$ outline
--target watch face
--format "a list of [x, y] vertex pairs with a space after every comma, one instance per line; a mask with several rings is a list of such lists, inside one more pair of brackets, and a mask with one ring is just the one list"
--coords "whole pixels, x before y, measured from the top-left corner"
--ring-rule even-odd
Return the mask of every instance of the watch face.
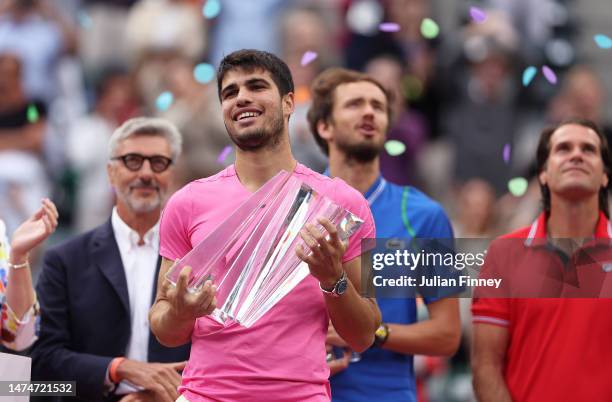
[[337, 285], [336, 293], [339, 295], [343, 294], [346, 290], [348, 286], [348, 281], [345, 277], [345, 279], [340, 281]]

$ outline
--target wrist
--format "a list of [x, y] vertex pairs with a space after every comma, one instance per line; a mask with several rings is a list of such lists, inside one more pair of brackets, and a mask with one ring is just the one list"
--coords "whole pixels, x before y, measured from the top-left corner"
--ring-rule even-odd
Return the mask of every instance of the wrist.
[[9, 263], [15, 265], [20, 265], [28, 262], [29, 258], [29, 253], [24, 253], [16, 252], [12, 249], [11, 249], [9, 257]]
[[112, 360], [110, 366], [109, 373], [110, 381], [116, 384], [120, 382], [124, 377], [124, 373], [122, 369], [126, 366], [122, 363], [124, 363], [126, 359], [125, 357], [117, 357]]
[[173, 305], [170, 305], [170, 307], [167, 311], [170, 321], [174, 327], [182, 327], [185, 323], [189, 322], [194, 323], [197, 318], [185, 311], [181, 311]]
[[338, 281], [342, 278], [343, 274], [343, 270], [327, 278], [325, 278], [319, 281], [320, 285], [321, 288], [327, 291], [332, 291]]

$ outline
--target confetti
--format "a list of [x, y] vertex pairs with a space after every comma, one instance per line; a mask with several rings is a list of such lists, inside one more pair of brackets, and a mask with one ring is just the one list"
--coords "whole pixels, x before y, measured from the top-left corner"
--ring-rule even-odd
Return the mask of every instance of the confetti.
[[203, 7], [203, 14], [205, 18], [209, 19], [213, 19], [218, 16], [221, 10], [221, 2], [218, 0], [207, 0]]
[[505, 144], [503, 148], [503, 159], [506, 164], [507, 164], [510, 162], [511, 150], [511, 145], [509, 144]]
[[91, 28], [92, 24], [92, 21], [89, 15], [84, 11], [80, 11], [77, 16], [78, 23], [82, 28], [87, 29]]
[[553, 70], [549, 67], [545, 65], [542, 67], [542, 71], [546, 79], [553, 85], [557, 83], [557, 77]]
[[384, 12], [383, 8], [379, 2], [375, 0], [362, 0], [358, 1], [352, 1], [346, 13], [346, 24], [351, 31], [362, 35], [372, 35], [376, 34], [377, 27], [383, 20]]
[[612, 47], [612, 39], [609, 37], [605, 35], [601, 34], [595, 34], [593, 38], [599, 48], [606, 49], [611, 49]]
[[301, 63], [300, 61], [301, 66], [305, 66], [315, 60], [318, 56], [317, 52], [311, 51], [309, 50], [304, 53], [301, 59]]
[[422, 97], [424, 90], [423, 84], [419, 78], [413, 75], [407, 75], [402, 78], [401, 85], [401, 90], [402, 94], [407, 100], [412, 101], [416, 101]]
[[27, 119], [29, 123], [36, 123], [39, 119], [39, 113], [35, 105], [34, 104], [30, 104], [27, 109]]
[[526, 193], [528, 186], [528, 182], [525, 178], [521, 177], [517, 177], [512, 179], [508, 182], [508, 188], [511, 194], [516, 197], [520, 197]]
[[429, 18], [425, 18], [422, 22], [420, 27], [422, 35], [426, 38], [429, 39], [433, 39], [438, 36], [439, 32], [439, 27], [437, 23], [433, 20]]
[[400, 29], [400, 25], [396, 23], [390, 22], [384, 22], [379, 25], [379, 30], [383, 32], [398, 32]]
[[523, 86], [527, 87], [531, 82], [536, 75], [537, 73], [537, 68], [533, 66], [529, 66], [524, 70], [522, 80]]
[[474, 22], [478, 23], [482, 23], [486, 20], [487, 16], [485, 12], [481, 9], [477, 7], [470, 7], [470, 11], [469, 12], [471, 17]]
[[230, 154], [232, 150], [232, 146], [227, 145], [223, 150], [222, 150], [217, 159], [217, 162], [223, 164], [228, 155]]
[[165, 91], [160, 94], [156, 100], [156, 105], [157, 109], [161, 111], [165, 111], [169, 109], [173, 102], [174, 98], [172, 93], [167, 91]]
[[401, 142], [396, 140], [389, 140], [384, 144], [385, 149], [389, 155], [394, 156], [398, 156], [404, 153], [406, 149], [406, 145]]
[[210, 64], [206, 63], [199, 63], [194, 69], [193, 74], [196, 81], [202, 84], [208, 83], [213, 79], [215, 75], [215, 71], [214, 67]]

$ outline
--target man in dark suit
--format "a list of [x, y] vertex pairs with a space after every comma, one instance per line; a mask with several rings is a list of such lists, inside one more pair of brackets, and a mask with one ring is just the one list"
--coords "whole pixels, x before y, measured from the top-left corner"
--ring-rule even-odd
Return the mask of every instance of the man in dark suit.
[[180, 373], [189, 355], [189, 345], [172, 349], [160, 345], [149, 329], [148, 311], [154, 299], [159, 266], [158, 255], [159, 239], [158, 224], [161, 207], [167, 194], [174, 164], [181, 151], [181, 136], [174, 126], [161, 119], [137, 118], [128, 121], [116, 130], [110, 139], [107, 172], [116, 194], [116, 204], [111, 217], [106, 223], [48, 251], [45, 256], [43, 269], [37, 288], [42, 314], [40, 337], [33, 351], [33, 380], [76, 381], [77, 398], [89, 401], [173, 401], [178, 397], [177, 388], [180, 382]]

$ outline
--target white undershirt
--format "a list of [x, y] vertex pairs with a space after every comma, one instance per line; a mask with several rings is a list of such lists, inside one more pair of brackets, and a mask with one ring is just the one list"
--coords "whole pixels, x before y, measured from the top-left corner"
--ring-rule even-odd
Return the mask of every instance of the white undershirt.
[[151, 304], [154, 281], [159, 248], [159, 222], [144, 235], [144, 245], [139, 245], [139, 234], [129, 227], [119, 216], [115, 207], [112, 212], [111, 223], [120, 253], [126, 277], [129, 299], [131, 330], [131, 334], [125, 358], [144, 362], [148, 361], [149, 326], [148, 315]]

